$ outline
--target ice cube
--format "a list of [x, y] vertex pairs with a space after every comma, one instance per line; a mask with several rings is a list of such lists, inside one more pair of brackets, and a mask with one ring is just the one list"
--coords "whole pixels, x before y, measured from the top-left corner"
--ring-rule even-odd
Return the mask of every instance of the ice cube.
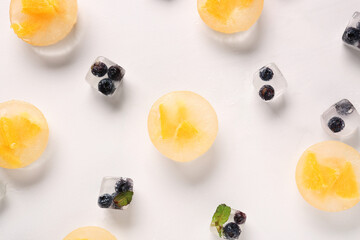
[[345, 44], [345, 45], [349, 46], [358, 50], [360, 50], [360, 14], [359, 12], [355, 12], [352, 17], [347, 26], [342, 37], [342, 39]]
[[328, 134], [334, 136], [341, 137], [345, 137], [350, 135], [355, 132], [359, 125], [360, 117], [357, 111], [351, 102], [347, 99], [343, 99], [333, 105], [321, 115], [321, 122], [323, 127]]
[[211, 232], [212, 232], [217, 236], [224, 239], [238, 239], [241, 234], [243, 226], [246, 221], [246, 214], [238, 210], [233, 209], [225, 204], [220, 204], [217, 208], [213, 216], [210, 227]]
[[98, 57], [92, 65], [89, 70], [86, 76], [86, 80], [93, 88], [97, 90], [101, 93], [107, 96], [113, 95], [119, 87], [125, 74], [125, 70], [121, 67], [115, 63], [108, 59], [104, 57]]
[[265, 101], [269, 101], [274, 99], [283, 94], [287, 87], [287, 83], [284, 77], [277, 66], [273, 63], [270, 63], [262, 68], [254, 74], [253, 80], [253, 84], [258, 95]]
[[98, 202], [99, 207], [104, 208], [117, 209], [122, 210], [127, 209], [132, 200], [134, 192], [133, 191], [133, 180], [129, 178], [115, 177], [104, 177], [102, 181]]

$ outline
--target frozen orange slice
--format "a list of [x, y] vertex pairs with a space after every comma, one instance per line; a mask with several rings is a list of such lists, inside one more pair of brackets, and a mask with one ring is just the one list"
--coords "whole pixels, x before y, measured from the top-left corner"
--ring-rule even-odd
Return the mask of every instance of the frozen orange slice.
[[60, 0], [22, 0], [22, 13], [32, 15], [40, 14], [49, 15], [55, 15], [57, 10], [59, 9], [58, 6], [58, 1]]
[[197, 5], [200, 16], [205, 23], [211, 28], [217, 31], [225, 33], [233, 33], [247, 30], [257, 21], [261, 14], [263, 8], [264, 0], [197, 0]]
[[116, 239], [111, 233], [104, 229], [99, 227], [95, 227], [91, 226], [92, 227], [85, 227], [79, 228], [75, 230], [66, 236], [63, 240], [116, 240]]
[[155, 102], [150, 111], [148, 119], [148, 129], [151, 141], [160, 152], [170, 159], [181, 162], [185, 162], [193, 160], [205, 153], [212, 145], [216, 137], [218, 129], [218, 122], [216, 113], [210, 104], [202, 97], [192, 92], [186, 91], [179, 91], [169, 93], [163, 96]]
[[11, 26], [19, 38], [32, 45], [37, 46], [48, 46], [57, 43], [68, 35], [77, 21], [77, 0], [11, 0], [10, 9], [10, 16]]
[[47, 145], [49, 132], [48, 125], [44, 116], [35, 106], [25, 102], [13, 100], [8, 102], [0, 103], [0, 167], [7, 168], [21, 168], [30, 164], [36, 160], [41, 156]]
[[304, 152], [299, 161], [296, 170], [296, 181], [299, 191], [306, 201], [315, 207], [322, 210], [331, 212], [344, 210], [352, 207], [360, 201], [360, 153], [353, 148], [343, 143], [335, 141], [326, 141], [314, 145], [310, 147]]

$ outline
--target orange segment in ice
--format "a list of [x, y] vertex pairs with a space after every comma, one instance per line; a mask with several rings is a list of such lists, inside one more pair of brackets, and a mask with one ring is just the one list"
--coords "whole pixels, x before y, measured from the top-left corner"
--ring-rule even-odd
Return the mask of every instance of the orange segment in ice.
[[194, 138], [198, 132], [198, 130], [189, 122], [185, 120], [181, 122], [176, 131], [175, 137], [179, 140], [182, 139], [184, 140]]
[[336, 170], [333, 169], [319, 164], [316, 159], [316, 155], [314, 153], [310, 152], [309, 152], [306, 158], [306, 161], [305, 166], [303, 172], [303, 182], [306, 188], [316, 191], [317, 191], [321, 194], [323, 194], [327, 192], [333, 185], [337, 179], [338, 177]]
[[347, 209], [353, 206], [360, 201], [359, 187], [360, 175], [360, 154], [353, 148], [343, 143], [334, 141], [328, 141], [313, 145], [304, 152], [298, 163], [296, 171], [296, 181], [300, 192], [306, 201], [315, 207], [325, 211], [339, 211]]
[[335, 190], [337, 195], [343, 198], [350, 198], [348, 199], [355, 198], [359, 198], [359, 190], [356, 177], [355, 174], [352, 164], [348, 162], [346, 162], [345, 166], [340, 175], [334, 186], [334, 190]]
[[148, 129], [151, 141], [160, 152], [169, 158], [176, 161], [184, 162], [193, 160], [205, 153], [212, 145], [216, 137], [218, 129], [218, 123], [216, 113], [209, 103], [202, 97], [194, 93], [186, 91], [179, 91], [166, 94], [155, 102], [150, 111], [148, 121]]
[[36, 14], [53, 15], [56, 13], [58, 6], [58, 0], [22, 0], [22, 4], [23, 8], [22, 9], [22, 13], [29, 14]]
[[77, 0], [11, 0], [10, 9], [10, 16], [11, 26], [19, 38], [32, 45], [39, 46], [47, 46], [58, 42], [67, 36], [73, 27], [77, 20]]
[[40, 111], [32, 105], [21, 101], [10, 101], [0, 104], [0, 167], [9, 168], [20, 168], [28, 165], [39, 158], [45, 149], [48, 141], [48, 128], [46, 120]]
[[198, 0], [198, 11], [200, 16], [207, 25], [213, 29], [220, 32], [227, 33], [233, 33], [247, 30], [257, 21], [261, 14], [263, 7], [263, 0]]
[[104, 229], [99, 227], [83, 227], [75, 230], [66, 236], [63, 240], [116, 240], [115, 235], [114, 237], [111, 233]]
[[219, 20], [223, 22], [224, 24], [228, 20], [231, 15], [236, 8], [242, 9], [247, 8], [250, 6], [253, 1], [254, 0], [207, 0], [204, 7], [207, 11], [209, 13]]

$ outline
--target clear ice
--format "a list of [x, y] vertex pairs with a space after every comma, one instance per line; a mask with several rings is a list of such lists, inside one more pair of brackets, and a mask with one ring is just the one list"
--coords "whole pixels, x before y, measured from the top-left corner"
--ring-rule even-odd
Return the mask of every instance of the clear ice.
[[101, 93], [107, 96], [113, 95], [120, 86], [122, 82], [123, 78], [125, 74], [125, 70], [120, 66], [108, 59], [104, 57], [98, 57], [91, 66], [86, 76], [86, 81], [95, 89]]
[[287, 87], [287, 84], [286, 80], [279, 69], [274, 63], [270, 63], [259, 70], [254, 74], [253, 80], [253, 84], [257, 93], [262, 100], [266, 101], [270, 101], [274, 99], [283, 94]]
[[127, 209], [131, 202], [134, 194], [133, 187], [133, 180], [129, 178], [115, 177], [104, 177], [102, 181], [98, 202], [99, 207], [104, 208], [123, 210]]
[[246, 214], [238, 210], [233, 209], [225, 204], [220, 204], [217, 208], [214, 214], [211, 222], [210, 227], [211, 232], [220, 238], [225, 239], [239, 239], [244, 225], [246, 221]]
[[342, 39], [345, 44], [345, 45], [349, 46], [358, 50], [360, 50], [360, 14], [359, 12], [355, 12], [352, 17], [347, 26], [343, 34]]
[[321, 115], [321, 122], [324, 129], [330, 136], [344, 137], [348, 136], [355, 132], [358, 127], [360, 122], [360, 118], [359, 114], [353, 104], [347, 99], [344, 99], [334, 104], [327, 110]]

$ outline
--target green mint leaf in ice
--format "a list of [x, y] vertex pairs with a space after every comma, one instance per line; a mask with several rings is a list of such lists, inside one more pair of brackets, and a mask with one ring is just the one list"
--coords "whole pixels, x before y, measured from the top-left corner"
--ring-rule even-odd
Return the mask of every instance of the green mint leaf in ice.
[[132, 191], [128, 191], [126, 192], [125, 192], [117, 194], [113, 201], [114, 201], [115, 205], [119, 207], [121, 207], [129, 205], [131, 203], [132, 199], [134, 193]]
[[211, 224], [213, 226], [215, 226], [218, 232], [220, 237], [222, 236], [222, 230], [223, 226], [228, 220], [230, 216], [231, 210], [232, 209], [228, 206], [224, 204], [222, 204], [217, 207], [216, 211], [213, 216]]

